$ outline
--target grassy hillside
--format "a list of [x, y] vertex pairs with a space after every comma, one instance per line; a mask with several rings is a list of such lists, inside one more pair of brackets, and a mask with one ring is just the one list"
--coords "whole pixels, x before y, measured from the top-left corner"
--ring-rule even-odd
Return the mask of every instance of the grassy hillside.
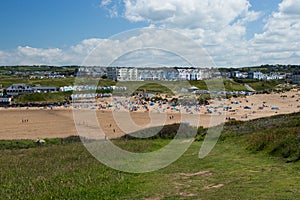
[[[225, 142], [219, 142], [211, 154], [201, 161], [197, 156], [201, 143], [195, 142], [181, 158], [171, 165], [161, 170], [144, 174], [130, 174], [117, 171], [109, 168], [100, 163], [91, 156], [80, 143], [74, 143], [62, 145], [56, 145], [20, 150], [0, 150], [1, 184], [0, 191], [3, 199], [100, 199], [143, 199], [147, 198], [170, 199], [284, 199], [300, 199], [299, 178], [300, 162], [285, 164], [276, 159], [267, 158], [263, 155], [249, 153], [237, 139], [230, 139]], [[166, 144], [166, 140], [151, 140], [147, 141], [129, 141], [120, 145], [125, 145], [132, 150], [152, 150]]]
[[275, 89], [278, 84], [279, 86], [280, 82], [276, 81], [257, 81], [259, 82], [250, 83], [249, 85], [254, 89], [257, 91], [261, 91]]
[[69, 85], [73, 85], [75, 79], [73, 78], [55, 79], [35, 79], [21, 78], [23, 79], [15, 78], [2, 78], [1, 77], [0, 82], [4, 88], [12, 84], [21, 83], [32, 85], [53, 86], [58, 87], [60, 87]]
[[71, 92], [56, 92], [54, 93], [40, 93], [26, 94], [15, 97], [13, 100], [14, 103], [54, 103], [63, 103], [69, 101], [70, 99]]
[[225, 130], [223, 132], [223, 138], [229, 137], [233, 137], [237, 135], [242, 135], [245, 141], [248, 150], [255, 153], [260, 152], [266, 153], [267, 155], [277, 157], [282, 159], [286, 162], [295, 162], [300, 160], [300, 123], [299, 119], [300, 117], [300, 113], [294, 113], [296, 114], [282, 115], [272, 117], [253, 120], [249, 122], [234, 122], [225, 126]]
[[[17, 83], [22, 83], [32, 85], [50, 86], [54, 86], [58, 88], [64, 86], [71, 86], [75, 84], [78, 85], [82, 85], [95, 84], [95, 80], [95, 79], [91, 79], [75, 78], [72, 77], [60, 79], [38, 79], [18, 78], [12, 78], [6, 77], [8, 78], [1, 78], [0, 80], [0, 84], [1, 86], [1, 83], [4, 88], [12, 84]], [[99, 86], [109, 86], [117, 84], [113, 81], [109, 79], [96, 79], [98, 81], [99, 81]], [[76, 79], [76, 83], [75, 81]]]
[[[226, 91], [247, 91], [247, 90], [243, 84], [235, 82], [236, 81], [231, 81], [227, 79], [223, 79], [223, 87], [224, 87]], [[210, 80], [204, 81], [200, 80], [198, 81], [190, 81], [190, 84], [197, 87], [201, 90], [207, 90], [207, 84], [211, 84], [212, 86], [216, 83], [214, 81]]]
[[241, 84], [247, 84], [255, 90], [258, 91], [264, 91], [273, 90], [280, 84], [285, 83], [281, 80], [275, 80], [263, 81], [252, 79], [236, 79], [235, 81]]
[[[166, 168], [154, 172], [143, 174], [132, 174], [116, 171], [100, 163], [88, 153], [81, 143], [56, 140], [49, 141], [45, 146], [32, 145], [27, 147], [22, 144], [25, 149], [21, 149], [15, 144], [14, 148], [1, 148], [0, 153], [0, 191], [2, 199], [143, 199], [269, 199], [300, 199], [300, 162], [292, 162], [286, 163], [287, 159], [282, 159], [280, 154], [270, 154], [270, 147], [277, 143], [276, 141], [289, 141], [282, 138], [265, 136], [271, 134], [284, 136], [291, 134], [288, 138], [295, 133], [299, 134], [299, 114], [294, 114], [253, 121], [248, 123], [240, 122], [232, 122], [226, 126], [221, 138], [211, 153], [205, 159], [198, 159], [198, 153], [202, 142], [194, 142], [184, 155], [178, 160]], [[146, 152], [155, 150], [167, 144], [170, 140], [152, 139], [150, 140], [115, 140], [114, 143], [123, 148], [136, 152]], [[266, 142], [265, 148], [252, 148], [261, 146], [257, 141]], [[3, 146], [10, 147], [7, 141], [2, 141]], [[296, 138], [291, 137], [294, 142]]]

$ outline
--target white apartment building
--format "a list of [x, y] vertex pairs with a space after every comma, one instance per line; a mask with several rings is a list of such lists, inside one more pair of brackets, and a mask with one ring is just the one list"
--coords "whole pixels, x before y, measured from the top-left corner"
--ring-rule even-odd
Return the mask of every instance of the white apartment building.
[[199, 68], [166, 68], [168, 67], [160, 68], [145, 68], [123, 67], [110, 67], [108, 68], [107, 69], [107, 75], [109, 79], [120, 81], [152, 81], [156, 80], [161, 81], [187, 80], [202, 80], [211, 78], [211, 73], [209, 69]]
[[108, 68], [107, 69], [107, 77], [110, 79], [118, 81], [134, 81], [138, 80], [138, 69], [133, 67], [110, 67]]

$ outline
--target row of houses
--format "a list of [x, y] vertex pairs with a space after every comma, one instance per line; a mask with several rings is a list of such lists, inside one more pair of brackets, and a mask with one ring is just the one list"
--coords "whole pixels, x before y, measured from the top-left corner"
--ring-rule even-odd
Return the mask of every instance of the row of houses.
[[272, 72], [268, 74], [265, 74], [259, 71], [246, 72], [238, 71], [233, 71], [228, 74], [225, 75], [229, 76], [228, 75], [232, 78], [237, 78], [244, 79], [248, 78], [249, 79], [268, 80], [283, 80], [287, 78], [287, 74], [286, 73], [276, 72]]
[[155, 80], [164, 81], [189, 80], [203, 80], [212, 78], [213, 74], [211, 70], [206, 68], [166, 68], [168, 67], [162, 68], [144, 68], [124, 67], [108, 67], [107, 70], [107, 78], [118, 81], [151, 81]]
[[25, 84], [13, 84], [9, 86], [5, 89], [6, 96], [17, 96], [23, 94], [38, 93], [55, 92], [57, 91], [57, 88], [53, 86], [35, 86], [35, 87]]
[[1, 84], [0, 87], [0, 105], [6, 105], [11, 103], [13, 97], [24, 94], [39, 93], [57, 92], [57, 88], [53, 86], [32, 86], [25, 84], [13, 84], [4, 89]]
[[247, 79], [254, 79], [267, 81], [270, 80], [283, 80], [288, 81], [294, 84], [300, 84], [300, 74], [298, 73], [293, 73], [295, 74], [290, 73], [278, 72], [271, 72], [267, 74], [265, 74], [259, 71], [245, 72], [237, 71], [233, 71], [231, 72], [223, 73], [222, 76], [227, 77], [243, 79], [249, 78]]
[[60, 87], [58, 90], [56, 87], [52, 86], [32, 86], [25, 84], [12, 84], [5, 89], [5, 96], [4, 94], [4, 90], [0, 84], [0, 97], [7, 96], [16, 96], [24, 94], [39, 93], [45, 93], [61, 91], [61, 92], [74, 91], [93, 91], [98, 90], [115, 91], [124, 91], [128, 89], [126, 87], [108, 86], [104, 87], [100, 86], [91, 86], [87, 85], [83, 86], [68, 86]]

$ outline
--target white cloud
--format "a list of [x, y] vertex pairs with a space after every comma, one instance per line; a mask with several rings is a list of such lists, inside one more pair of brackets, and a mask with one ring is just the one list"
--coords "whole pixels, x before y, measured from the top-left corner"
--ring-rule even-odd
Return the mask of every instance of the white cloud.
[[112, 0], [102, 0], [101, 2], [101, 6], [103, 6], [103, 7], [107, 6], [112, 3]]
[[102, 0], [100, 6], [101, 7], [107, 10], [108, 12], [110, 17], [117, 17], [119, 16], [118, 11], [118, 7], [121, 5], [122, 1], [120, 0]]
[[[203, 66], [211, 66], [211, 60], [201, 49], [195, 42], [180, 34], [175, 32], [156, 29], [147, 29], [136, 30], [121, 34], [109, 40], [103, 40], [97, 48], [89, 54], [89, 59], [85, 60], [84, 65], [92, 65], [96, 63], [99, 65], [107, 65], [122, 66], [144, 66], [149, 64], [166, 65], [170, 66], [181, 65], [186, 65], [188, 62], [183, 60], [186, 59], [195, 64]], [[184, 59], [180, 57], [182, 55]]]
[[[268, 63], [299, 64], [300, 60], [300, 17], [299, 13], [300, 7], [300, 0], [283, 0], [278, 6], [278, 11], [274, 12], [264, 20], [264, 26], [262, 33], [254, 34], [253, 39], [246, 39], [248, 23], [256, 20], [262, 17], [261, 12], [251, 10], [251, 1], [243, 0], [174, 0], [153, 0], [149, 1], [143, 0], [121, 0], [115, 1], [103, 0], [100, 4], [116, 16], [122, 16], [132, 22], [149, 22], [149, 26], [172, 29], [192, 39], [199, 45], [203, 46], [218, 66], [245, 66]], [[125, 38], [103, 39], [92, 38], [85, 40], [66, 49], [43, 49], [26, 46], [17, 48], [11, 51], [0, 51], [0, 64], [49, 64], [54, 65], [77, 64], [101, 65], [115, 60], [118, 65], [129, 63], [137, 65], [146, 65], [156, 59], [157, 54], [166, 55], [156, 63], [178, 65], [178, 58], [167, 56], [166, 52], [148, 51], [138, 51], [122, 57], [123, 60], [117, 59], [119, 55], [129, 49], [137, 49], [141, 47], [161, 47], [165, 44], [174, 49], [180, 54], [189, 55], [189, 60], [199, 57], [196, 45], [191, 45], [178, 38], [174, 40], [171, 36], [158, 31], [150, 32], [144, 31], [140, 34], [129, 35]], [[119, 14], [120, 6], [125, 9]], [[100, 44], [101, 48], [91, 51]], [[88, 60], [84, 60], [87, 55], [91, 55]]]
[[129, 20], [134, 22], [141, 21], [146, 21], [169, 28], [192, 29], [198, 28], [205, 29], [220, 30], [231, 23], [237, 18], [243, 15], [246, 15], [250, 6], [249, 2], [246, 0], [229, 0], [225, 1], [221, 0], [184, 0], [186, 1], [178, 0], [168, 0], [164, 1], [158, 0], [153, 0], [149, 1], [143, 0], [125, 0], [125, 12], [124, 16]]
[[284, 0], [283, 2], [279, 4], [279, 8], [280, 12], [288, 15], [300, 15], [300, 0]]
[[300, 29], [300, 17], [299, 13], [300, 5], [300, 0], [283, 0], [278, 7], [278, 12], [273, 12], [271, 16], [266, 20], [264, 27], [264, 32], [260, 34], [255, 34], [254, 38], [249, 42], [260, 56], [259, 60], [262, 60], [269, 63], [275, 63], [279, 61], [284, 64], [294, 63], [299, 63], [300, 61], [299, 53], [300, 49], [300, 37], [299, 33]]
[[[299, 32], [300, 28], [299, 21], [300, 23], [300, 0], [283, 0], [278, 6], [278, 12], [273, 12], [271, 16], [267, 16], [262, 34], [254, 34], [253, 38], [249, 40], [246, 39], [248, 23], [257, 20], [262, 17], [263, 11], [255, 11], [251, 10], [251, 1], [243, 0], [187, 0], [183, 1], [179, 0], [164, 0], [166, 1], [154, 0], [149, 1], [143, 0], [124, 0], [124, 11], [123, 16], [130, 21], [134, 22], [138, 22], [142, 21], [149, 22], [150, 26], [168, 28], [175, 30], [195, 40], [206, 49], [218, 65], [247, 65], [267, 63], [275, 63], [279, 61], [284, 63], [295, 62], [298, 55], [300, 36]], [[282, 56], [280, 56], [278, 52], [282, 52]]]
[[53, 49], [42, 49], [34, 48], [27, 46], [24, 47], [20, 46], [17, 48], [17, 52], [24, 55], [25, 56], [31, 57], [33, 56], [37, 56], [45, 58], [50, 58], [56, 56], [60, 56], [62, 52], [61, 50], [57, 48]]
[[7, 51], [3, 51], [0, 55], [0, 64], [3, 65], [12, 64], [10, 65], [20, 64], [24, 64], [28, 65], [35, 64], [49, 64], [47, 65], [57, 64], [61, 63], [64, 54], [62, 50], [57, 48], [49, 49], [34, 48], [32, 47], [26, 46], [24, 47], [20, 46], [15, 49], [16, 50]]
[[238, 54], [242, 51], [241, 48], [246, 48], [245, 40], [247, 33], [247, 23], [257, 20], [261, 16], [261, 12], [250, 10], [251, 4], [246, 0], [200, 0], [187, 0], [183, 1], [179, 0], [164, 0], [166, 1], [154, 0], [149, 1], [143, 0], [124, 0], [124, 12], [123, 16], [130, 21], [135, 22], [146, 21], [153, 27], [160, 27], [175, 30], [186, 36], [191, 38], [196, 41], [208, 51], [218, 64], [234, 65], [235, 61], [224, 63], [220, 61], [222, 56], [228, 53], [227, 57], [231, 56], [233, 52]]
[[[187, 62], [191, 62], [198, 66], [212, 66], [210, 58], [195, 42], [175, 32], [156, 29], [151, 29], [148, 28], [144, 29], [127, 32], [110, 39], [98, 39], [96, 38], [84, 40], [78, 44], [71, 47], [65, 50], [59, 49], [40, 49], [27, 46], [25, 47], [19, 47], [12, 51], [4, 52], [0, 52], [0, 65], [15, 64], [31, 65], [36, 64], [61, 65], [69, 65], [69, 64], [106, 66], [111, 64], [115, 66], [144, 66], [155, 65], [159, 66], [163, 65], [168, 66], [174, 66], [187, 65]], [[10, 58], [8, 59], [1, 59], [1, 57]]]

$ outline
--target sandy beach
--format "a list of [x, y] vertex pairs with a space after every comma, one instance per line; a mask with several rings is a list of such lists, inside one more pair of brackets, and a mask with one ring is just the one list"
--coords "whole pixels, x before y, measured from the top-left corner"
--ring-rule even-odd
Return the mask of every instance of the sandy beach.
[[[233, 98], [226, 100], [222, 106], [216, 106], [213, 101], [209, 106], [195, 107], [180, 107], [173, 109], [166, 105], [154, 105], [147, 111], [142, 109], [138, 111], [128, 112], [121, 110], [117, 110], [113, 107], [109, 109], [94, 109], [97, 117], [97, 121], [105, 135], [110, 138], [114, 138], [138, 130], [154, 126], [184, 122], [188, 123], [194, 126], [199, 126], [208, 127], [216, 125], [224, 120], [248, 120], [280, 114], [286, 114], [300, 111], [300, 95], [299, 91], [290, 91], [285, 93], [259, 94], [245, 97]], [[78, 135], [75, 124], [72, 108], [55, 108], [51, 109], [37, 108], [0, 108], [0, 114], [1, 118], [0, 123], [0, 140], [23, 139], [52, 138], [61, 138], [73, 135]], [[84, 119], [84, 113], [80, 120], [76, 120], [77, 126], [81, 126], [97, 128], [96, 124], [92, 124], [91, 120]]]

